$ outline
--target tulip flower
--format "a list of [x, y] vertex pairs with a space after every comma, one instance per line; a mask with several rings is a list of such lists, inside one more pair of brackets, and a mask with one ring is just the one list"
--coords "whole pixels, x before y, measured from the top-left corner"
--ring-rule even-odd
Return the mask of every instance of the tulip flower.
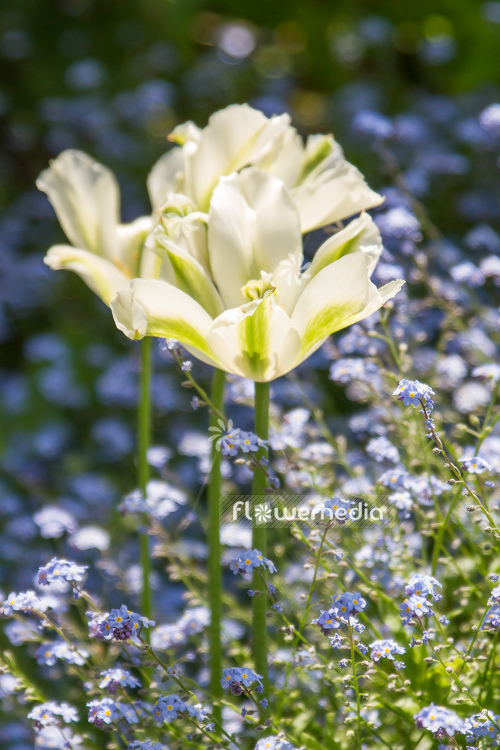
[[120, 203], [119, 187], [112, 172], [80, 151], [68, 150], [59, 155], [39, 177], [37, 183], [38, 188], [46, 193], [53, 206], [62, 227], [71, 245], [56, 245], [50, 248], [44, 262], [54, 270], [67, 269], [76, 272], [95, 293], [107, 304], [115, 297], [118, 290], [126, 287], [131, 279], [141, 275], [141, 265], [147, 264], [143, 252], [144, 240], [153, 227], [152, 217], [142, 217], [128, 224], [121, 224], [119, 219]]
[[[132, 339], [154, 336], [176, 339], [195, 357], [225, 371], [261, 382], [268, 382], [292, 370], [317, 350], [329, 335], [365, 318], [377, 310], [401, 289], [403, 281], [392, 281], [379, 289], [369, 280], [382, 250], [378, 229], [369, 216], [364, 214], [327, 239], [318, 250], [310, 267], [302, 271], [302, 231], [300, 210], [284, 181], [268, 171], [252, 166], [220, 179], [212, 194], [208, 214], [208, 232], [199, 232], [198, 257], [188, 251], [186, 235], [174, 237], [169, 222], [157, 229], [151, 239], [156, 242], [156, 251], [163, 260], [166, 279], [133, 279], [126, 289], [121, 289], [110, 305], [117, 327]], [[184, 216], [192, 228], [207, 221], [202, 213]], [[355, 212], [350, 204], [343, 210], [349, 215]]]
[[230, 106], [213, 114], [205, 128], [200, 129], [191, 121], [176, 128], [168, 138], [178, 145], [165, 154], [156, 164], [147, 181], [153, 207], [159, 208], [174, 195], [182, 195], [198, 210], [205, 212], [209, 209], [211, 196], [221, 176], [226, 176], [250, 165], [265, 169], [283, 180], [299, 212], [300, 224], [303, 233], [338, 221], [346, 217], [380, 204], [383, 198], [369, 188], [360, 172], [344, 159], [342, 150], [331, 135], [314, 135], [309, 137], [305, 145], [296, 130], [291, 125], [288, 113], [268, 118], [262, 113], [245, 104]]

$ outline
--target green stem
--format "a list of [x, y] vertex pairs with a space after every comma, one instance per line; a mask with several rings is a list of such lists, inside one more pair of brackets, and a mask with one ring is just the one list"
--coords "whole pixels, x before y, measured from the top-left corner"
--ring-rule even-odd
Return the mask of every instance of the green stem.
[[441, 522], [438, 531], [434, 546], [432, 558], [432, 575], [435, 575], [439, 557], [445, 534], [448, 529], [449, 522], [452, 514], [457, 504], [461, 497], [462, 492], [461, 487], [459, 487], [450, 503], [446, 516]]
[[361, 712], [360, 695], [356, 672], [355, 650], [354, 641], [351, 623], [349, 615], [349, 637], [351, 649], [351, 665], [353, 680], [353, 686], [355, 691], [356, 697], [357, 733], [358, 745], [361, 750]]
[[[219, 511], [221, 488], [221, 456], [219, 442], [213, 439], [212, 445], [210, 481], [208, 487], [208, 544], [209, 548], [208, 565], [208, 594], [210, 610], [209, 645], [210, 681], [210, 691], [219, 702], [222, 696], [222, 688], [220, 682], [222, 671], [221, 621], [222, 607], [222, 582], [220, 536], [220, 522]], [[221, 411], [223, 407], [225, 380], [225, 372], [216, 369], [213, 375], [211, 397], [211, 401], [217, 411]], [[221, 705], [215, 702], [214, 709], [214, 718], [217, 723], [221, 723]], [[210, 419], [210, 426], [217, 427], [218, 417], [217, 412], [212, 412]]]
[[[268, 694], [267, 623], [266, 619], [267, 605], [267, 598], [265, 594], [253, 597], [253, 618], [252, 625], [254, 660], [256, 672], [263, 677], [264, 692]], [[269, 424], [269, 383], [261, 383], [255, 382], [255, 432], [263, 440], [268, 440]], [[252, 503], [253, 507], [265, 501], [264, 491], [267, 485], [267, 476], [256, 468], [254, 471], [252, 487]], [[259, 525], [254, 522], [252, 542], [253, 548], [259, 550], [265, 557], [267, 544], [266, 536], [266, 528], [264, 524]], [[259, 589], [261, 583], [258, 572], [254, 571], [253, 589]], [[267, 456], [267, 449], [261, 448], [258, 454], [259, 459]]]
[[[138, 419], [137, 464], [137, 477], [139, 489], [145, 498], [150, 474], [150, 470], [147, 458], [147, 454], [150, 443], [151, 429], [151, 385], [152, 363], [152, 339], [146, 336], [141, 342], [141, 369], [140, 373]], [[142, 601], [142, 615], [151, 618], [150, 560], [149, 549], [149, 538], [147, 532], [139, 535], [140, 552], [140, 560], [143, 578]]]

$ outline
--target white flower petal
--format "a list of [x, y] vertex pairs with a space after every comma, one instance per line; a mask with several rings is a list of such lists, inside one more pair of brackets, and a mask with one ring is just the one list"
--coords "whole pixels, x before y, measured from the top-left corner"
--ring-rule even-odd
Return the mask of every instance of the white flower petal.
[[369, 188], [362, 175], [353, 165], [342, 159], [334, 167], [326, 170], [313, 180], [308, 180], [291, 191], [292, 197], [299, 210], [302, 233], [346, 219], [362, 211], [381, 204], [384, 198]]
[[376, 224], [368, 214], [362, 213], [360, 217], [349, 223], [345, 228], [334, 234], [319, 247], [308, 270], [308, 274], [311, 278], [324, 268], [345, 255], [356, 252], [362, 252], [365, 256], [370, 258], [370, 263], [368, 267], [368, 275], [371, 277], [383, 249], [380, 233]]
[[184, 157], [182, 148], [178, 147], [174, 147], [164, 154], [156, 163], [149, 174], [147, 181], [147, 185], [151, 203], [153, 209], [158, 209], [167, 201], [172, 193], [184, 193]]
[[54, 270], [68, 270], [78, 274], [89, 287], [96, 294], [108, 305], [119, 290], [127, 287], [130, 278], [120, 270], [110, 261], [86, 250], [82, 250], [68, 245], [57, 245], [50, 248], [44, 259], [44, 263]]
[[75, 247], [85, 249], [110, 259], [119, 255], [120, 248], [116, 238], [116, 230], [119, 220], [119, 187], [112, 172], [82, 152], [74, 150], [67, 150], [60, 154], [40, 176], [37, 181], [37, 188], [46, 193], [69, 240]]
[[142, 255], [145, 241], [148, 235], [153, 230], [153, 218], [149, 217], [141, 217], [130, 223], [118, 225], [116, 229], [117, 237], [117, 245], [120, 249], [113, 261], [115, 265], [121, 269], [129, 278], [139, 275]]
[[227, 310], [214, 321], [207, 335], [207, 342], [214, 356], [220, 363], [221, 368], [232, 373], [261, 382], [273, 380], [291, 369], [300, 352], [300, 339], [285, 311], [275, 303], [274, 294], [248, 303], [237, 309]]
[[244, 104], [230, 106], [212, 115], [207, 126], [201, 133], [198, 144], [192, 140], [187, 142], [185, 148], [186, 176], [187, 194], [192, 196], [200, 210], [208, 211], [211, 195], [221, 175], [228, 175], [250, 164], [266, 158], [288, 125], [290, 116], [284, 115], [268, 119], [263, 113]]
[[404, 281], [394, 281], [378, 290], [368, 277], [370, 259], [362, 253], [355, 253], [344, 256], [319, 272], [310, 282], [299, 297], [292, 316], [292, 325], [299, 332], [302, 341], [300, 358], [296, 365], [313, 353], [329, 335], [367, 317], [378, 309], [401, 289]]
[[117, 296], [111, 301], [110, 306], [116, 326], [121, 331], [130, 339], [143, 339], [146, 335], [148, 326], [146, 312], [143, 306], [136, 302], [133, 290], [129, 287], [118, 292]]
[[298, 263], [302, 252], [302, 243], [297, 211], [283, 182], [266, 171], [253, 167], [248, 167], [241, 172], [222, 178], [213, 193], [209, 214], [208, 233], [209, 255], [212, 273], [226, 307], [238, 307], [246, 301], [240, 289], [250, 280], [260, 279], [260, 272], [273, 273], [283, 261], [289, 261], [290, 252]]
[[[196, 348], [210, 359], [211, 355], [206, 342], [206, 336], [213, 321], [198, 303], [182, 291], [164, 281], [158, 280], [135, 279], [130, 282], [128, 289], [119, 292], [110, 305], [117, 327], [130, 338], [141, 338], [145, 335], [177, 339], [180, 343]], [[146, 320], [147, 326], [143, 325]]]
[[217, 317], [224, 309], [220, 296], [210, 277], [203, 267], [181, 244], [170, 239], [163, 229], [159, 228], [150, 239], [156, 243], [157, 252], [160, 256], [164, 253], [168, 255], [171, 272], [169, 275], [173, 284], [197, 301], [207, 312], [213, 318]]

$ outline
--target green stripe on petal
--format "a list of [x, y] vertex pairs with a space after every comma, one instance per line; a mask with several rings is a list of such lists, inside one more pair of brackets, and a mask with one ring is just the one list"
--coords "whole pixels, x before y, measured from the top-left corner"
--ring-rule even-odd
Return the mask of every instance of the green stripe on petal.
[[363, 213], [360, 217], [352, 221], [343, 229], [333, 235], [322, 244], [317, 251], [307, 272], [311, 278], [332, 263], [350, 253], [361, 252], [371, 259], [367, 274], [371, 275], [381, 254], [383, 248], [380, 233], [375, 223], [368, 214]]
[[261, 382], [270, 381], [289, 371], [300, 352], [300, 339], [297, 333], [292, 327], [290, 319], [284, 310], [275, 303], [273, 293], [248, 303], [237, 309], [228, 310], [215, 320], [207, 336], [208, 345], [224, 370]]
[[207, 344], [206, 337], [213, 320], [204, 309], [192, 298], [172, 285], [160, 280], [133, 279], [126, 290], [120, 292], [110, 305], [116, 325], [130, 339], [141, 338], [145, 335], [177, 339], [180, 343], [197, 349], [212, 360], [212, 356]]
[[174, 278], [172, 280], [176, 286], [198, 302], [212, 318], [217, 317], [224, 309], [222, 301], [216, 288], [206, 271], [195, 258], [161, 232], [156, 232], [154, 237], [160, 254], [164, 251], [168, 256]]
[[318, 348], [329, 335], [365, 318], [374, 312], [399, 291], [404, 282], [400, 281], [391, 282], [379, 291], [368, 277], [370, 259], [362, 253], [353, 253], [342, 258], [328, 266], [317, 274], [303, 291], [295, 307], [292, 317], [292, 324], [301, 335], [301, 353], [297, 365]]

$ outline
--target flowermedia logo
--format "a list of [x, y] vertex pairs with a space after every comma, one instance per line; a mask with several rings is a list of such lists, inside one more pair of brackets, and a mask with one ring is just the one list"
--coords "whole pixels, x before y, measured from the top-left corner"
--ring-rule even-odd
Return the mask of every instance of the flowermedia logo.
[[248, 527], [265, 525], [271, 527], [285, 527], [295, 524], [311, 527], [328, 525], [349, 528], [368, 528], [374, 526], [390, 527], [395, 523], [398, 509], [384, 497], [353, 496], [349, 497], [323, 497], [316, 495], [293, 495], [226, 495], [221, 498], [220, 509], [221, 524], [235, 524]]

